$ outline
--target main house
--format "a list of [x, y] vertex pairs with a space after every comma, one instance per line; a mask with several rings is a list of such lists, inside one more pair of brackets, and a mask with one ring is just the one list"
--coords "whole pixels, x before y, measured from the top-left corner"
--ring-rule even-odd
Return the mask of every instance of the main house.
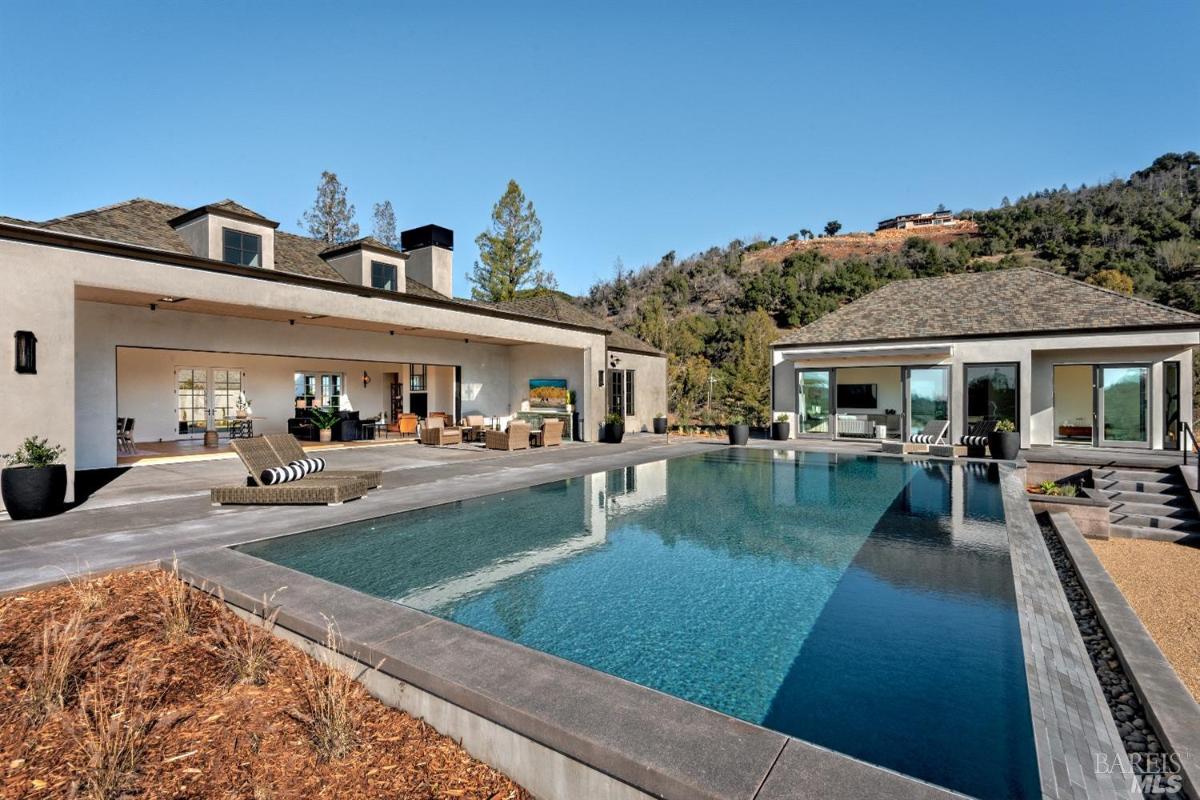
[[320, 406], [356, 412], [359, 419], [391, 421], [401, 413], [481, 414], [500, 426], [519, 414], [564, 413], [564, 401], [573, 400], [576, 439], [595, 439], [607, 412], [625, 415], [627, 430], [647, 430], [656, 414], [666, 412], [666, 360], [664, 354], [557, 296], [487, 304], [453, 298], [453, 233], [434, 225], [406, 230], [397, 249], [370, 238], [334, 245], [278, 230], [278, 224], [231, 200], [191, 209], [138, 199], [39, 223], [0, 217], [0, 258], [5, 290], [0, 318], [16, 345], [14, 361], [0, 371], [0, 396], [5, 397], [0, 452], [12, 451], [26, 435], [37, 435], [67, 446], [66, 461], [72, 470], [114, 466], [119, 452], [115, 430], [118, 417], [135, 419], [134, 441], [159, 442], [226, 434], [248, 404], [255, 432], [285, 431], [299, 409]]
[[785, 413], [794, 419], [793, 436], [905, 439], [933, 419], [948, 419], [954, 440], [980, 420], [1011, 420], [1019, 431], [1023, 448], [1054, 445], [1180, 449], [1183, 424], [1193, 423], [1193, 351], [1200, 343], [1200, 316], [1113, 292], [1038, 269], [1013, 269], [893, 282], [802, 328], [788, 332], [772, 345], [772, 406], [775, 417]]

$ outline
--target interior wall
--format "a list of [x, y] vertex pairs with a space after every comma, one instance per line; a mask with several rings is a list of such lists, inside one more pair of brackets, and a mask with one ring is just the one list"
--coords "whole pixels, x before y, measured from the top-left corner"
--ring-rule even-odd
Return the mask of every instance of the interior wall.
[[1093, 383], [1092, 367], [1088, 365], [1064, 365], [1053, 368], [1054, 427], [1052, 434], [1056, 436], [1061, 425], [1076, 425], [1089, 427], [1093, 425]]
[[870, 409], [837, 409], [837, 414], [882, 414], [888, 407], [900, 413], [903, 409], [903, 389], [900, 369], [896, 367], [871, 367], [867, 368], [838, 368], [836, 374], [836, 384], [877, 384], [877, 406]]

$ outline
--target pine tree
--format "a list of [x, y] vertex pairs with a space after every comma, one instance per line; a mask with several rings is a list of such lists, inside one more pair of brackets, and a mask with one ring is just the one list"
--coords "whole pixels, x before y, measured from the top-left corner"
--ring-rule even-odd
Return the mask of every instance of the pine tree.
[[346, 190], [335, 173], [323, 171], [313, 207], [304, 213], [299, 224], [307, 230], [312, 237], [330, 244], [336, 244], [356, 239], [359, 234], [359, 227], [354, 221], [355, 207], [347, 203]]
[[770, 315], [762, 309], [757, 309], [743, 318], [740, 339], [735, 346], [732, 361], [728, 369], [728, 390], [726, 396], [726, 407], [736, 413], [744, 414], [747, 422], [752, 425], [763, 426], [770, 420], [770, 345], [777, 335], [777, 329]]
[[472, 299], [496, 302], [511, 300], [522, 290], [527, 288], [542, 289], [557, 286], [553, 275], [540, 269], [541, 255], [537, 248], [543, 230], [533, 206], [515, 180], [510, 180], [503, 195], [493, 208], [491, 229], [481, 233], [475, 240], [480, 252], [480, 261], [476, 261], [469, 279], [472, 284]]
[[842, 226], [840, 222], [836, 220], [832, 220], [827, 222], [824, 228], [824, 232], [827, 237], [835, 236], [840, 230]]
[[399, 238], [396, 231], [396, 220], [394, 211], [391, 202], [386, 200], [381, 203], [375, 203], [373, 211], [373, 237], [379, 241], [393, 248], [399, 248]]

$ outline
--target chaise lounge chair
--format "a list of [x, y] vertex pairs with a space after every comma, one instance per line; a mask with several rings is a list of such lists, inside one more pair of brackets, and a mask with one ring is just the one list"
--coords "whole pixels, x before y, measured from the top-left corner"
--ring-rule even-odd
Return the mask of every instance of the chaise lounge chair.
[[988, 444], [988, 435], [995, 430], [999, 420], [986, 418], [973, 423], [965, 434], [961, 436], [956, 444], [932, 444], [929, 448], [929, 455], [940, 457], [985, 457]]
[[365, 496], [370, 487], [367, 481], [355, 477], [321, 478], [310, 476], [273, 485], [263, 484], [261, 475], [268, 469], [280, 467], [280, 460], [268, 443], [260, 437], [230, 442], [232, 448], [240, 457], [249, 474], [247, 485], [216, 487], [210, 491], [210, 501], [215, 505], [243, 504], [282, 505], [308, 504], [339, 505], [343, 502]]
[[[278, 458], [280, 463], [272, 466], [283, 466], [293, 461], [300, 460], [308, 457], [299, 442], [290, 434], [284, 433], [264, 434], [261, 438], [267, 443]], [[371, 488], [380, 488], [382, 484], [382, 471], [376, 470], [324, 470], [308, 476], [321, 479], [359, 478], [367, 482]]]
[[491, 450], [512, 451], [522, 449], [528, 449], [530, 445], [530, 424], [515, 420], [509, 424], [507, 431], [502, 432], [489, 430], [485, 431], [485, 448]]
[[462, 431], [458, 428], [445, 426], [445, 417], [441, 415], [436, 416], [432, 415], [426, 419], [420, 434], [420, 441], [422, 445], [442, 446], [462, 443]]
[[896, 454], [928, 454], [931, 445], [943, 443], [949, 424], [948, 420], [935, 419], [927, 423], [920, 433], [912, 434], [907, 442], [887, 441], [882, 443], [882, 452]]

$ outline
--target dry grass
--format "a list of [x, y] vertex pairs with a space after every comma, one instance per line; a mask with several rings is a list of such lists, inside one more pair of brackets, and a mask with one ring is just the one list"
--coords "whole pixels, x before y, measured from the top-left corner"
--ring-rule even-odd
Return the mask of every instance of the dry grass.
[[[276, 608], [266, 616], [263, 626], [245, 624], [231, 617], [221, 617], [215, 623], [212, 635], [214, 652], [235, 682], [257, 685], [263, 684], [269, 671], [274, 665], [272, 654], [272, 636], [281, 608]], [[271, 608], [270, 598], [263, 597], [262, 606], [264, 610]]]
[[[361, 686], [259, 628], [252, 629], [217, 602], [197, 591], [181, 597], [157, 572], [131, 572], [80, 583], [0, 597], [0, 671], [0, 798], [114, 798], [214, 800], [298, 800], [310, 798], [528, 798], [526, 793], [501, 774], [469, 757], [458, 745], [420, 721], [377, 702]], [[73, 674], [49, 713], [29, 714], [37, 694], [58, 698], [59, 693], [37, 689], [29, 678], [40, 670], [48, 675]], [[187, 608], [190, 634], [168, 640], [163, 636], [164, 597], [173, 609]], [[255, 662], [258, 681], [232, 681], [231, 660]], [[59, 650], [59, 642], [79, 645], [71, 659]], [[222, 654], [223, 637], [240, 655]]]
[[158, 607], [156, 615], [159, 621], [164, 639], [170, 643], [178, 643], [187, 638], [192, 632], [193, 623], [197, 612], [199, 599], [188, 584], [179, 577], [177, 559], [173, 559], [172, 568], [169, 572], [157, 571], [153, 573], [152, 582]]
[[1112, 539], [1088, 541], [1104, 566], [1194, 697], [1200, 701], [1200, 549], [1179, 544], [1146, 540]]
[[25, 672], [26, 704], [35, 722], [63, 709], [76, 692], [82, 680], [84, 671], [91, 663], [98, 645], [96, 637], [85, 629], [84, 612], [77, 610], [62, 623], [51, 617], [44, 620], [40, 638], [40, 651], [32, 667]]

